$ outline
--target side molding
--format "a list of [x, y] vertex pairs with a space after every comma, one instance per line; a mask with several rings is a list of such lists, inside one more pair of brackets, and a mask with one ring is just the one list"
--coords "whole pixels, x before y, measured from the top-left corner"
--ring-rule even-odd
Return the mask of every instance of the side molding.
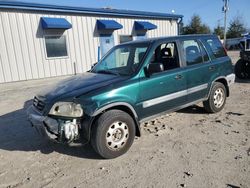
[[200, 91], [206, 89], [207, 89], [208, 85], [207, 82], [206, 84], [204, 84], [194, 87], [184, 90], [170, 94], [163, 96], [148, 100], [143, 102], [143, 108], [146, 108], [163, 102], [167, 102], [167, 101], [175, 99], [180, 97], [185, 96], [189, 94], [196, 93], [194, 92]]

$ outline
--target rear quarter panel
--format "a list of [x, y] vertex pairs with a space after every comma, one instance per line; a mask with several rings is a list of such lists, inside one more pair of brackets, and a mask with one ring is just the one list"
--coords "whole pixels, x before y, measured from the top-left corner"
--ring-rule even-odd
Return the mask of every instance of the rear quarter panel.
[[204, 37], [201, 41], [203, 44], [209, 56], [211, 61], [210, 64], [215, 67], [215, 71], [214, 72], [211, 76], [208, 85], [209, 83], [209, 87], [207, 88], [211, 88], [212, 85], [214, 81], [220, 78], [224, 78], [228, 75], [233, 73], [233, 67], [232, 62], [229, 56], [226, 53], [226, 56], [217, 58], [214, 55], [211, 49], [205, 41], [208, 39], [218, 40], [221, 46], [222, 49], [223, 47], [221, 43], [218, 38], [219, 37], [214, 36], [212, 37]]

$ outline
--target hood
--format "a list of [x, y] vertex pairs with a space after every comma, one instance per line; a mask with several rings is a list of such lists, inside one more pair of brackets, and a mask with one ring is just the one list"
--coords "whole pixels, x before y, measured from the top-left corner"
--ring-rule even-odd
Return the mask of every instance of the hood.
[[39, 93], [37, 96], [41, 101], [48, 102], [57, 99], [57, 98], [66, 96], [69, 97], [76, 97], [78, 96], [86, 93], [106, 86], [117, 82], [125, 79], [127, 77], [123, 77], [109, 74], [89, 73], [88, 72], [80, 75], [73, 76], [67, 79], [61, 81], [55, 85], [53, 85]]

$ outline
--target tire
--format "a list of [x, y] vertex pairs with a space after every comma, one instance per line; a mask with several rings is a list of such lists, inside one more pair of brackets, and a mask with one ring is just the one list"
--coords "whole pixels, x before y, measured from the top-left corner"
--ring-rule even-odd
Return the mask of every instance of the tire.
[[115, 158], [127, 152], [131, 146], [134, 140], [135, 134], [135, 125], [134, 121], [130, 115], [120, 110], [111, 110], [102, 114], [96, 121], [92, 130], [91, 144], [95, 151], [102, 157], [108, 159]]
[[235, 75], [240, 79], [244, 79], [249, 77], [248, 73], [247, 72], [246, 62], [244, 60], [240, 59], [241, 60], [238, 60], [235, 66]]
[[207, 112], [211, 113], [215, 113], [221, 111], [223, 109], [226, 102], [226, 90], [225, 85], [219, 82], [215, 82], [212, 87], [208, 100], [203, 102], [204, 107]]

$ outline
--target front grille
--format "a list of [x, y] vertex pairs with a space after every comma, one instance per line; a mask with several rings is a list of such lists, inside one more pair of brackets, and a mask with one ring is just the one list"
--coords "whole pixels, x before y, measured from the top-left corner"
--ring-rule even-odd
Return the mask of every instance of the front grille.
[[33, 106], [35, 106], [38, 110], [42, 111], [44, 109], [45, 103], [40, 100], [36, 97], [34, 97], [33, 102]]

